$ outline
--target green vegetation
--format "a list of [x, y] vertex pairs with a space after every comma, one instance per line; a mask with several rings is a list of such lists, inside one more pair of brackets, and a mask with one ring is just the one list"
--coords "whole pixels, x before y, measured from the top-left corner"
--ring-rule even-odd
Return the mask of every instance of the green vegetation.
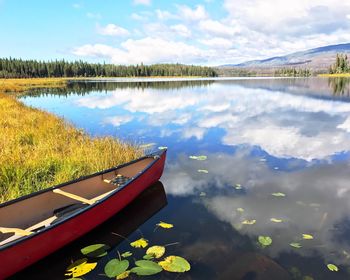
[[337, 54], [336, 58], [336, 62], [332, 65], [330, 66], [329, 73], [332, 74], [339, 74], [350, 73], [350, 68], [348, 58], [346, 54]]
[[103, 64], [97, 63], [93, 64], [81, 61], [69, 62], [64, 60], [47, 62], [32, 60], [26, 60], [10, 58], [2, 58], [0, 61], [0, 78], [35, 78], [58, 77], [139, 77], [162, 76], [195, 76], [216, 77], [217, 75], [216, 71], [209, 67], [196, 66], [192, 65], [172, 64], [165, 64], [143, 65], [144, 64], [127, 66], [110, 64]]
[[279, 69], [274, 72], [274, 76], [291, 77], [309, 77], [312, 75], [312, 71], [310, 69], [294, 68], [281, 68], [283, 69]]
[[[57, 117], [43, 111], [27, 107], [10, 95], [2, 93], [10, 86], [0, 80], [0, 199], [0, 203], [5, 201], [60, 183], [131, 160], [141, 155], [142, 151], [131, 145], [125, 144], [111, 137], [93, 138]], [[18, 90], [42, 86], [43, 84], [48, 85], [48, 79], [41, 80], [37, 79], [34, 86], [31, 81], [27, 86], [23, 80], [12, 81], [11, 85]]]

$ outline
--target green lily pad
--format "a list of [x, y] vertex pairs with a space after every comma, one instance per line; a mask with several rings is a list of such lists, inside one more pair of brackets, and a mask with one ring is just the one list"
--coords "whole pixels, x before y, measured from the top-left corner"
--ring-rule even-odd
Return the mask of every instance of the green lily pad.
[[294, 248], [298, 248], [296, 249], [302, 248], [302, 245], [300, 243], [294, 242], [295, 243], [290, 243], [290, 246]]
[[147, 260], [151, 260], [154, 259], [154, 256], [150, 254], [147, 254], [143, 256], [143, 259]]
[[280, 192], [274, 192], [276, 193], [272, 193], [271, 195], [277, 197], [285, 197], [286, 195], [284, 193]]
[[201, 156], [189, 156], [189, 158], [194, 160], [203, 161], [207, 159], [207, 156], [203, 155], [199, 155]]
[[104, 269], [105, 274], [110, 278], [116, 277], [117, 276], [121, 274], [127, 270], [129, 266], [129, 262], [128, 260], [124, 260], [112, 259], [106, 265]]
[[337, 272], [339, 270], [337, 266], [333, 264], [327, 264], [327, 268], [331, 271]]
[[96, 257], [102, 257], [107, 255], [107, 250], [111, 249], [110, 248], [108, 245], [104, 244], [95, 244], [83, 248], [81, 249], [81, 253], [86, 256], [95, 258]]
[[120, 255], [124, 258], [126, 258], [133, 255], [130, 251], [126, 251], [128, 252], [124, 252], [123, 254]]
[[140, 276], [154, 275], [162, 271], [163, 269], [160, 265], [152, 261], [146, 260], [140, 260], [135, 262], [136, 267], [135, 267], [131, 269], [131, 272], [135, 273]]
[[272, 244], [272, 240], [271, 237], [267, 236], [259, 236], [258, 239], [259, 243], [264, 247], [268, 246]]
[[192, 268], [191, 267], [188, 261], [185, 259], [181, 257], [177, 256], [169, 256], [163, 261], [159, 262], [159, 264], [165, 271], [172, 272], [185, 272], [190, 270]]

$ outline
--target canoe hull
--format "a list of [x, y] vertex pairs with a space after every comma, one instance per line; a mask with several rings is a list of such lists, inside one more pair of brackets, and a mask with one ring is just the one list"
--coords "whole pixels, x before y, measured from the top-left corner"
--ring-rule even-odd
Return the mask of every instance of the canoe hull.
[[43, 258], [83, 235], [102, 223], [117, 213], [126, 206], [142, 192], [147, 188], [159, 180], [163, 171], [165, 162], [166, 152], [164, 152], [158, 160], [144, 172], [132, 181], [125, 187], [121, 189], [104, 201], [66, 221], [55, 226], [32, 237], [19, 242], [12, 246], [4, 249], [0, 251], [0, 261], [1, 265], [0, 272], [0, 280], [8, 277]]

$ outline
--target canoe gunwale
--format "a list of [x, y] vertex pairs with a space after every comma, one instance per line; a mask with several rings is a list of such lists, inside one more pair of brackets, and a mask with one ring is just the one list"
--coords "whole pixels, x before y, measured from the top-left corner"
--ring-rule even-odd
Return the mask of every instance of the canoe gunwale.
[[103, 203], [111, 197], [115, 195], [127, 187], [149, 170], [154, 164], [160, 160], [162, 156], [167, 150], [164, 150], [155, 152], [126, 163], [104, 170], [95, 173], [80, 177], [76, 179], [53, 186], [18, 198], [0, 204], [0, 211], [1, 208], [29, 198], [47, 192], [78, 182], [116, 170], [133, 164], [139, 161], [152, 157], [154, 157], [154, 161], [147, 165], [142, 171], [138, 173], [130, 180], [125, 184], [120, 187], [118, 187], [110, 193], [101, 199], [92, 204], [85, 207], [75, 212], [58, 222], [50, 225], [31, 234], [27, 236], [24, 236], [8, 243], [0, 246], [0, 251], [8, 249], [20, 243], [35, 237], [43, 233], [53, 229], [74, 218], [82, 214]]

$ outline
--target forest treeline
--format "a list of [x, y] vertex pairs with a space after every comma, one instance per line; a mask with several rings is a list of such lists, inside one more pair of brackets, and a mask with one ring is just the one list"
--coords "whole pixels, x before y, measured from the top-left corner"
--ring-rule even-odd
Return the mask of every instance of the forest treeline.
[[63, 60], [48, 61], [26, 60], [11, 58], [0, 58], [0, 78], [33, 78], [56, 77], [138, 77], [161, 76], [193, 76], [216, 77], [217, 73], [213, 68], [200, 66], [177, 64], [163, 64], [143, 65], [145, 64], [127, 66], [101, 63], [89, 63], [82, 61], [78, 61], [70, 62]]
[[275, 76], [290, 77], [308, 77], [312, 75], [312, 71], [310, 69], [294, 68], [284, 68], [280, 69], [277, 69], [274, 73]]
[[350, 67], [347, 55], [345, 54], [337, 54], [335, 63], [334, 64], [330, 66], [329, 73], [331, 74], [335, 74], [350, 73]]

